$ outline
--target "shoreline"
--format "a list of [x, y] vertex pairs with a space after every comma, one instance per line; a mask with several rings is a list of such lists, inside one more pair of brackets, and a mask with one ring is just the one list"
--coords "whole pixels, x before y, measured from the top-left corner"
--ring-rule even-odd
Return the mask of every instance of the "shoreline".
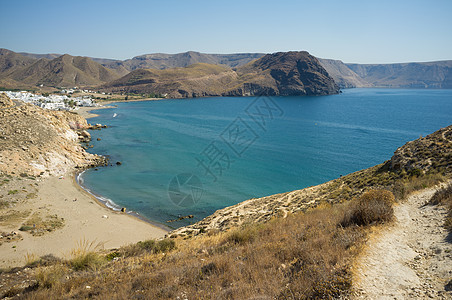
[[[24, 213], [23, 217], [6, 222], [0, 223], [0, 232], [16, 232], [22, 239], [6, 242], [0, 245], [0, 268], [8, 268], [22, 266], [27, 263], [27, 258], [33, 257], [38, 258], [44, 255], [51, 254], [61, 258], [68, 259], [72, 250], [79, 248], [84, 243], [100, 244], [101, 249], [114, 249], [126, 245], [149, 239], [163, 238], [169, 231], [128, 214], [114, 211], [99, 203], [96, 199], [81, 188], [75, 181], [75, 172], [70, 171], [61, 177], [52, 176], [35, 181], [36, 185], [36, 197], [32, 200], [22, 201], [13, 207], [14, 211]], [[19, 226], [35, 215], [39, 215], [43, 220], [50, 216], [55, 216], [64, 221], [64, 226], [45, 233], [37, 237], [28, 232], [18, 230]], [[24, 185], [24, 181], [20, 180], [17, 184]]]
[[113, 108], [118, 107], [114, 104], [117, 103], [139, 102], [151, 101], [155, 101], [168, 100], [168, 98], [149, 98], [145, 99], [141, 99], [121, 100], [112, 100], [98, 101], [97, 103], [101, 105], [102, 106], [94, 107], [79, 107], [77, 110], [73, 111], [73, 112], [78, 114], [84, 118], [87, 119], [93, 118], [99, 116], [96, 114], [91, 112], [93, 111], [93, 110]]
[[137, 212], [133, 211], [127, 211], [124, 213], [120, 211], [120, 207], [114, 202], [110, 199], [105, 198], [105, 199], [112, 201], [112, 203], [118, 207], [118, 209], [116, 209], [107, 205], [107, 201], [103, 201], [99, 198], [104, 198], [104, 197], [97, 195], [87, 188], [83, 186], [83, 184], [79, 182], [79, 176], [87, 170], [83, 171], [74, 171], [73, 176], [73, 183], [80, 191], [80, 192], [84, 193], [89, 196], [94, 200], [95, 200], [97, 204], [111, 211], [124, 215], [126, 215], [134, 219], [137, 219], [143, 222], [152, 226], [157, 227], [168, 232], [172, 231], [173, 229], [168, 227], [163, 224], [151, 220], [141, 215]]
[[[86, 119], [97, 117], [98, 115], [91, 112], [91, 111], [99, 109], [115, 108], [117, 106], [112, 106], [110, 105], [119, 102], [133, 102], [152, 101], [156, 101], [165, 99], [167, 98], [150, 98], [148, 99], [135, 99], [129, 100], [109, 101], [105, 101], [102, 106], [98, 107], [84, 107], [78, 108], [80, 109], [74, 112]], [[104, 198], [100, 195], [97, 195], [85, 187], [80, 183], [78, 179], [81, 174], [88, 169], [81, 171], [75, 170], [73, 174], [74, 183], [82, 192], [87, 194], [95, 200], [97, 204], [111, 211], [118, 212], [120, 211], [119, 205], [117, 210], [109, 206], [107, 201], [103, 201], [99, 198]], [[175, 229], [169, 227], [164, 224], [151, 220], [141, 215], [137, 212], [133, 211], [130, 212], [126, 211], [126, 215], [132, 218], [137, 219], [153, 226], [169, 232]], [[118, 205], [111, 200], [106, 198], [108, 200], [112, 201], [113, 205]]]

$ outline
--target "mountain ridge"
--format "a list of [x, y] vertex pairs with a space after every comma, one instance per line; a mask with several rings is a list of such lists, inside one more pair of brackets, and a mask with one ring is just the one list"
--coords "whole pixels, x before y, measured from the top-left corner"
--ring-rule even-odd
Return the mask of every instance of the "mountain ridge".
[[[194, 64], [203, 63], [228, 67], [235, 71], [249, 63], [267, 55], [263, 53], [208, 54], [194, 51], [173, 54], [157, 53], [145, 54], [124, 60], [84, 57], [94, 62], [84, 64], [91, 65], [96, 62], [107, 70], [100, 71], [100, 67], [90, 67], [88, 74], [84, 74], [84, 70], [77, 71], [70, 67], [65, 68], [47, 69], [47, 73], [41, 81], [36, 78], [38, 72], [32, 70], [24, 71], [25, 68], [44, 58], [37, 66], [45, 69], [46, 62], [61, 58], [62, 54], [36, 54], [23, 52], [18, 53], [5, 49], [0, 49], [0, 86], [12, 88], [32, 86], [39, 83], [43, 84], [60, 85], [85, 85], [92, 86], [101, 85], [126, 75], [133, 71], [140, 69], [153, 69], [162, 70], [189, 66]], [[417, 62], [386, 64], [363, 64], [345, 63], [339, 60], [316, 58], [340, 88], [371, 87], [400, 88], [452, 88], [452, 60], [425, 62]], [[67, 72], [73, 76], [77, 77], [81, 80], [68, 80], [69, 75], [62, 76], [50, 73]], [[24, 76], [23, 72], [31, 74], [31, 77]], [[60, 76], [66, 79], [56, 79]], [[104, 74], [100, 79], [100, 73]], [[113, 76], [104, 75], [108, 73]]]
[[339, 88], [325, 70], [319, 63], [317, 59], [304, 50], [299, 52], [280, 52], [266, 55], [259, 59], [237, 68], [232, 69], [224, 66], [202, 63], [193, 64], [184, 68], [174, 68], [162, 70], [148, 69], [138, 69], [112, 82], [102, 85], [101, 89], [108, 92], [133, 93], [151, 93], [167, 94], [172, 98], [181, 98], [211, 96], [242, 96], [265, 95], [325, 95], [339, 93]]
[[417, 88], [452, 88], [452, 60], [445, 61], [419, 62], [387, 64], [346, 64], [347, 67], [353, 71], [364, 80], [371, 83], [375, 87]]
[[43, 57], [39, 59], [35, 59], [17, 53], [13, 54], [7, 52], [2, 49], [2, 53], [7, 53], [4, 55], [0, 55], [0, 82], [7, 82], [18, 83], [33, 86], [45, 85], [46, 86], [63, 87], [83, 85], [84, 86], [94, 86], [120, 77], [120, 75], [115, 73], [112, 69], [108, 69], [86, 57], [74, 56], [67, 54], [62, 55], [50, 60], [50, 59]]

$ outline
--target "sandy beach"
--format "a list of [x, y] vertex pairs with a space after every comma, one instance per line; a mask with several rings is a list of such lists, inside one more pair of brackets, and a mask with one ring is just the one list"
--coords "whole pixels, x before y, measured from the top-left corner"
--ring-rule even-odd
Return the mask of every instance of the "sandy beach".
[[15, 231], [22, 236], [21, 240], [0, 244], [0, 267], [4, 268], [25, 265], [27, 254], [37, 257], [48, 254], [52, 254], [60, 258], [68, 257], [71, 250], [77, 247], [77, 243], [84, 240], [90, 242], [101, 243], [105, 249], [115, 248], [124, 245], [148, 239], [163, 237], [168, 231], [157, 227], [124, 213], [115, 212], [101, 205], [90, 195], [81, 189], [75, 182], [72, 174], [68, 174], [61, 179], [54, 177], [47, 178], [38, 183], [37, 190], [37, 197], [24, 203], [20, 203], [13, 208], [17, 211], [30, 211], [44, 214], [56, 215], [60, 218], [64, 218], [64, 227], [51, 232], [46, 233], [42, 236], [33, 236], [27, 232], [22, 232], [17, 230], [26, 219], [19, 219], [15, 222], [0, 225], [0, 231], [8, 232]]

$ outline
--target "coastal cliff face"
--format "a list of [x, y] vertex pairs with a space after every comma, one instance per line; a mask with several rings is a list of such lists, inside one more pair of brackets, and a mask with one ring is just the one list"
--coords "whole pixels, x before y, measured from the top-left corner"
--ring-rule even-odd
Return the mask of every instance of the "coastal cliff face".
[[322, 66], [334, 80], [340, 88], [355, 88], [372, 87], [372, 84], [366, 81], [353, 71], [345, 64], [339, 60], [327, 59], [317, 58]]
[[0, 173], [9, 174], [24, 174], [36, 176], [61, 175], [71, 170], [75, 167], [85, 167], [97, 164], [102, 161], [102, 157], [85, 152], [80, 145], [77, 130], [89, 127], [86, 120], [76, 114], [64, 111], [49, 111], [30, 104], [24, 104], [20, 102], [14, 103], [4, 94], [0, 92]]
[[286, 95], [322, 95], [335, 94], [339, 92], [339, 88], [334, 81], [316, 59], [307, 52], [281, 52], [267, 55], [255, 61], [236, 69], [210, 64], [196, 64], [183, 68], [176, 68], [164, 70], [136, 70], [117, 80], [102, 86], [103, 90], [111, 92], [142, 93], [155, 93], [166, 94], [171, 98], [181, 98], [211, 96], [221, 96]]

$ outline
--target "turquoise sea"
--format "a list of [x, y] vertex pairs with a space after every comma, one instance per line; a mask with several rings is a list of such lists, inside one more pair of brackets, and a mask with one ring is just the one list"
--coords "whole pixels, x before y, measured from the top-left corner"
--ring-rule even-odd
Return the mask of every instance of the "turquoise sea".
[[[349, 173], [378, 164], [390, 158], [395, 150], [406, 142], [433, 132], [452, 123], [452, 90], [360, 89], [345, 89], [340, 95], [308, 97], [223, 97], [120, 103], [114, 108], [95, 111], [100, 115], [89, 122], [107, 124], [110, 128], [91, 132], [94, 146], [90, 152], [110, 156], [112, 166], [88, 170], [80, 176], [83, 186], [115, 209], [123, 207], [153, 221], [174, 227], [186, 225], [197, 221], [219, 209], [252, 198], [290, 191], [316, 185]], [[166, 221], [193, 214], [194, 218], [168, 223]], [[122, 165], [115, 165], [118, 160]]]

